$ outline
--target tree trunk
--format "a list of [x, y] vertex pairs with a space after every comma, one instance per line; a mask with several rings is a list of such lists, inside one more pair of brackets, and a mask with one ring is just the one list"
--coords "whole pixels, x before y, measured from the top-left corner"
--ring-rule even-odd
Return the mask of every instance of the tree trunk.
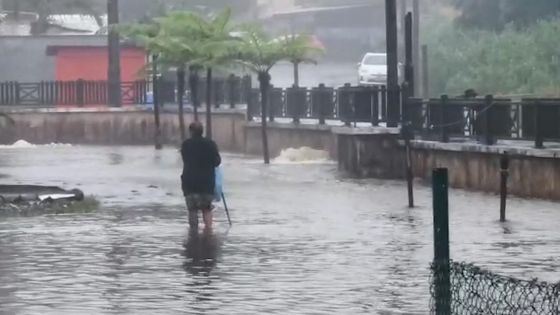
[[294, 87], [299, 87], [299, 64], [298, 62], [294, 62], [293, 64], [294, 78]]
[[158, 55], [153, 55], [152, 61], [153, 65], [153, 73], [152, 77], [153, 87], [153, 97], [154, 113], [155, 129], [155, 133], [154, 137], [155, 145], [156, 150], [161, 150], [163, 146], [162, 145], [161, 133], [160, 120], [160, 115], [159, 92], [159, 82], [157, 64]]
[[118, 31], [114, 26], [118, 25], [119, 19], [118, 0], [108, 0], [107, 5], [109, 31], [108, 38], [108, 44], [109, 66], [108, 73], [109, 93], [109, 105], [115, 107], [121, 106], [122, 99], [121, 94], [121, 80], [120, 57], [120, 40]]
[[177, 70], [177, 77], [178, 103], [178, 107], [179, 122], [181, 142], [185, 141], [185, 132], [184, 109], [184, 103], [185, 81], [185, 66], [180, 66]]
[[213, 88], [212, 83], [212, 68], [208, 67], [207, 70], [207, 75], [206, 96], [206, 136], [208, 139], [212, 139], [212, 111], [211, 107], [212, 97]]
[[199, 100], [198, 91], [199, 78], [197, 70], [190, 66], [189, 71], [189, 85], [192, 105], [193, 107], [194, 117], [194, 121], [198, 122], [199, 121], [198, 112]]
[[269, 72], [260, 72], [258, 76], [260, 86], [261, 100], [261, 120], [262, 142], [263, 156], [265, 164], [270, 164], [269, 149], [268, 143], [267, 128], [267, 118], [268, 96], [268, 91], [270, 83], [271, 78]]
[[47, 7], [47, 4], [45, 0], [41, 0], [35, 3], [35, 10], [38, 16], [38, 20], [31, 24], [31, 28], [30, 33], [35, 36], [40, 35], [47, 33], [49, 27], [49, 23], [48, 19], [49, 15], [49, 11]]

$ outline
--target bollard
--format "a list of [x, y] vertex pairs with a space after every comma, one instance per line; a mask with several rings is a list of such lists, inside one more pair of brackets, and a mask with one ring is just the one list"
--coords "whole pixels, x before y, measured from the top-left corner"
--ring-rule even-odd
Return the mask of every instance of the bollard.
[[414, 179], [413, 172], [412, 164], [411, 149], [410, 142], [414, 137], [412, 126], [410, 122], [406, 122], [402, 128], [402, 135], [404, 139], [405, 143], [406, 157], [406, 174], [408, 193], [408, 198], [409, 208], [414, 208], [413, 180]]
[[434, 270], [435, 308], [435, 315], [446, 315], [451, 314], [451, 304], [450, 275], [449, 225], [448, 204], [448, 170], [444, 168], [434, 169], [432, 176], [433, 194], [433, 209], [434, 231]]
[[500, 191], [500, 221], [505, 223], [506, 219], [506, 204], [508, 191], [507, 190], [507, 184], [509, 172], [509, 157], [507, 152], [504, 152], [501, 158], [500, 163], [501, 184]]

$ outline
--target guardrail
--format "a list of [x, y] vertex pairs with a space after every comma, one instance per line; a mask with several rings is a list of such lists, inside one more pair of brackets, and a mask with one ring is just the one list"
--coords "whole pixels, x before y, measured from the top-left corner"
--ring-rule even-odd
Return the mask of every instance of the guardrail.
[[498, 139], [533, 140], [537, 148], [543, 148], [543, 141], [560, 141], [560, 99], [552, 98], [529, 98], [518, 100], [495, 98], [491, 95], [481, 98], [451, 98], [444, 95], [437, 99], [423, 99], [411, 98], [405, 101], [403, 108], [403, 121], [410, 122], [414, 130], [422, 137], [447, 142], [453, 137], [458, 138], [474, 139], [489, 145], [495, 144]]

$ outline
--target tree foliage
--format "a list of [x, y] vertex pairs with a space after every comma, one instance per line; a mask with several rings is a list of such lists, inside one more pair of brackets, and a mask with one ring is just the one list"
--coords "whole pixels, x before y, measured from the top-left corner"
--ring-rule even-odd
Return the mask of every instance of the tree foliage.
[[552, 0], [452, 0], [452, 3], [460, 10], [461, 14], [458, 21], [461, 25], [484, 29], [501, 30], [505, 28], [508, 24], [512, 23], [519, 27], [524, 27], [543, 19], [553, 17], [560, 12], [560, 1]]
[[280, 61], [288, 59], [283, 41], [276, 41], [260, 27], [256, 25], [245, 25], [242, 29], [242, 39], [238, 46], [237, 62], [240, 63], [255, 73], [267, 73]]
[[320, 48], [312, 45], [312, 37], [306, 34], [289, 34], [284, 36], [279, 40], [283, 43], [283, 48], [285, 51], [286, 59], [295, 64], [306, 63], [316, 63], [316, 60], [324, 51]]
[[132, 39], [152, 53], [159, 55], [159, 62], [166, 66], [193, 66], [197, 68], [222, 66], [233, 60], [237, 55], [237, 47], [239, 40], [231, 35], [233, 31], [230, 21], [231, 11], [228, 8], [212, 18], [207, 18], [189, 11], [177, 11], [155, 19], [148, 23], [140, 23], [123, 26], [122, 31], [125, 37]]
[[509, 26], [499, 33], [493, 31], [465, 29], [457, 26], [450, 22], [435, 28], [430, 26], [431, 30], [427, 34], [426, 38], [430, 51], [430, 81], [432, 96], [444, 93], [453, 94], [460, 94], [468, 88], [473, 88], [481, 94], [534, 94], [540, 96], [560, 96], [560, 23], [560, 19], [545, 21], [541, 21], [522, 30]]

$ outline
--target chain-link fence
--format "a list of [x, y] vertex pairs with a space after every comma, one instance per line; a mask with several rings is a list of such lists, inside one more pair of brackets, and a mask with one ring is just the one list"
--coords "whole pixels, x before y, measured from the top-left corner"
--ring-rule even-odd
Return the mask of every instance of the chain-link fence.
[[543, 282], [536, 280], [529, 281], [498, 275], [470, 264], [452, 262], [448, 264], [433, 264], [431, 287], [432, 304], [431, 314], [442, 315], [460, 314], [493, 315], [522, 315], [545, 314], [560, 314], [560, 283], [554, 284]]

